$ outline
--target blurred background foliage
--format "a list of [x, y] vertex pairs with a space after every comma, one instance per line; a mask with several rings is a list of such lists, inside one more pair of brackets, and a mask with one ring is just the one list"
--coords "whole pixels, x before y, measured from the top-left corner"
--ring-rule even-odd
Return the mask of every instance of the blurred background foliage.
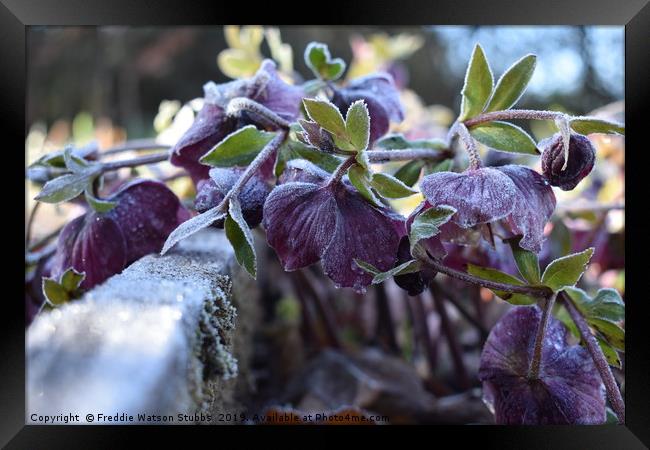
[[[152, 136], [151, 124], [163, 99], [186, 101], [201, 96], [203, 84], [208, 80], [222, 82], [234, 76], [249, 74], [256, 69], [249, 56], [273, 56], [285, 72], [294, 69], [303, 76], [309, 73], [301, 56], [309, 41], [327, 42], [333, 55], [340, 56], [349, 63], [348, 75], [357, 76], [373, 70], [390, 60], [401, 59], [408, 73], [408, 86], [416, 92], [427, 105], [438, 104], [451, 107], [457, 112], [465, 68], [474, 44], [481, 42], [496, 73], [500, 73], [523, 54], [534, 53], [538, 55], [537, 69], [520, 107], [542, 108], [557, 105], [575, 113], [585, 113], [623, 97], [623, 59], [624, 31], [622, 27], [435, 26], [429, 27], [316, 27], [290, 26], [264, 32], [260, 27], [255, 33], [216, 27], [98, 27], [31, 28], [28, 38], [28, 124], [43, 123], [49, 127], [61, 120], [72, 123], [79, 113], [86, 112], [100, 124], [107, 120], [124, 128], [130, 138]], [[220, 71], [216, 61], [231, 63], [226, 74]], [[83, 115], [77, 122], [88, 121]]]

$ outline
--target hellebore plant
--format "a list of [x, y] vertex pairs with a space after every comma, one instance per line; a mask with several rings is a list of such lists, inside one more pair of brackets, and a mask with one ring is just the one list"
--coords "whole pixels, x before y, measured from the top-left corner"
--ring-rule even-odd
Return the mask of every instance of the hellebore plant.
[[[609, 365], [619, 365], [617, 351], [624, 351], [624, 332], [618, 323], [624, 319], [624, 304], [616, 290], [600, 290], [595, 297], [575, 287], [590, 261], [592, 248], [555, 259], [542, 272], [538, 259], [556, 203], [552, 186], [571, 191], [592, 171], [596, 155], [586, 133], [624, 134], [622, 125], [591, 117], [574, 117], [560, 112], [513, 109], [531, 79], [537, 59], [529, 54], [513, 64], [496, 82], [481, 46], [476, 46], [470, 60], [462, 92], [461, 112], [444, 139], [411, 140], [387, 131], [405, 117], [398, 90], [389, 74], [375, 74], [337, 84], [346, 67], [340, 58], [332, 58], [325, 44], [313, 43], [306, 48], [305, 61], [316, 78], [296, 86], [281, 79], [272, 61], [264, 61], [255, 76], [223, 84], [206, 83], [203, 107], [189, 130], [167, 154], [142, 157], [130, 162], [101, 163], [67, 149], [58, 163], [59, 176], [47, 182], [36, 199], [53, 203], [72, 200], [82, 193], [91, 210], [68, 224], [60, 234], [48, 284], [51, 297], [65, 297], [64, 277], [85, 276], [80, 283], [66, 281], [69, 290], [94, 286], [148, 252], [168, 252], [177, 242], [209, 226], [223, 227], [240, 265], [256, 278], [257, 264], [252, 228], [261, 225], [285, 272], [320, 263], [324, 273], [339, 287], [349, 287], [360, 293], [391, 278], [411, 296], [433, 285], [440, 274], [486, 288], [514, 306], [490, 332], [483, 350], [479, 375], [486, 398], [499, 424], [604, 423], [606, 398], [622, 423], [625, 406]], [[153, 163], [166, 158], [189, 173], [198, 191], [193, 205], [198, 213], [192, 218], [163, 184], [151, 181], [131, 182], [104, 200], [97, 197], [95, 188], [104, 173], [122, 167]], [[458, 258], [458, 244], [495, 246], [499, 239], [510, 246], [518, 276], [493, 268], [464, 263], [452, 265], [450, 258]], [[524, 165], [484, 166], [479, 150], [483, 147], [516, 154], [541, 156], [542, 174]], [[539, 143], [510, 120], [552, 120], [559, 132]], [[395, 212], [389, 201], [417, 194], [416, 183], [425, 199], [407, 219]], [[406, 161], [393, 175], [376, 170], [379, 164]], [[457, 156], [457, 140], [468, 154], [468, 166], [458, 171], [463, 159]], [[569, 331], [584, 345], [570, 344]]]

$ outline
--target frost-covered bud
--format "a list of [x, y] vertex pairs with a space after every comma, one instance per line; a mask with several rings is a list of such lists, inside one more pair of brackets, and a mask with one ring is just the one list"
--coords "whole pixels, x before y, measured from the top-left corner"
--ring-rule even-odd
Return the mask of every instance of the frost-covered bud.
[[593, 168], [595, 160], [595, 150], [589, 139], [586, 136], [578, 134], [571, 134], [569, 146], [568, 163], [565, 169], [561, 170], [565, 164], [563, 142], [561, 133], [557, 133], [551, 137], [542, 141], [539, 146], [542, 150], [542, 167], [543, 173], [551, 185], [559, 187], [566, 191], [574, 189], [578, 183], [590, 173]]
[[[195, 209], [200, 213], [204, 212], [219, 205], [226, 195], [232, 188], [245, 169], [237, 168], [214, 168], [209, 171], [210, 178], [199, 182], [197, 187], [198, 192], [195, 201]], [[260, 224], [262, 220], [264, 202], [272, 189], [259, 175], [253, 175], [246, 183], [239, 195], [239, 199], [242, 207], [243, 216], [249, 226], [253, 228]], [[224, 219], [220, 219], [213, 224], [216, 228], [223, 228], [224, 224]]]
[[[395, 276], [394, 280], [398, 286], [406, 291], [411, 296], [416, 296], [423, 292], [430, 282], [435, 276], [437, 272], [431, 269], [424, 269], [424, 270], [413, 273]], [[396, 266], [400, 265], [413, 259], [410, 252], [410, 242], [408, 236], [405, 236], [401, 238], [398, 249]]]

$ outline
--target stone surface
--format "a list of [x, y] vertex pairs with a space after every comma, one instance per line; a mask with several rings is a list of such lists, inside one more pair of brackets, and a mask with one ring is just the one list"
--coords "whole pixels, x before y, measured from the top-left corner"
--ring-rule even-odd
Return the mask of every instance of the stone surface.
[[43, 422], [43, 418], [33, 421], [31, 415], [79, 414], [83, 424], [87, 414], [130, 415], [139, 423], [138, 415], [172, 415], [176, 424], [179, 414], [233, 412], [240, 408], [240, 400], [250, 385], [247, 368], [259, 294], [255, 282], [240, 269], [222, 232], [210, 228], [182, 242], [166, 256], [148, 255], [88, 293], [81, 299], [39, 316], [27, 330], [27, 423]]

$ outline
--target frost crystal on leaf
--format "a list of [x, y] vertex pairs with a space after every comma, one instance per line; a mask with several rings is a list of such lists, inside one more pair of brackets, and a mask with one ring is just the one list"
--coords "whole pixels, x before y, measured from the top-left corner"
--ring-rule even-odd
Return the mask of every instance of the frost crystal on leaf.
[[291, 165], [285, 179], [292, 180], [275, 188], [265, 202], [263, 223], [266, 230], [269, 245], [275, 249], [285, 270], [290, 271], [305, 267], [320, 260], [326, 275], [340, 287], [351, 287], [360, 293], [370, 284], [373, 277], [355, 264], [354, 259], [365, 261], [385, 272], [394, 266], [400, 237], [400, 225], [403, 230], [403, 218], [371, 205], [346, 182], [326, 184], [321, 170], [305, 162]]
[[391, 75], [383, 72], [354, 79], [343, 88], [335, 90], [332, 102], [340, 109], [342, 114], [346, 115], [351, 104], [359, 100], [364, 100], [367, 106], [370, 117], [370, 144], [388, 132], [391, 120], [395, 122], [401, 122], [404, 118], [404, 112], [399, 96], [399, 92], [395, 86]]
[[514, 308], [504, 315], [490, 333], [481, 356], [479, 378], [483, 383], [484, 399], [493, 410], [497, 424], [603, 424], [606, 419], [604, 386], [587, 350], [578, 345], [567, 345], [567, 329], [551, 315], [548, 323], [544, 342], [538, 379], [528, 379], [528, 373], [538, 326], [542, 314], [540, 308], [523, 306]]

